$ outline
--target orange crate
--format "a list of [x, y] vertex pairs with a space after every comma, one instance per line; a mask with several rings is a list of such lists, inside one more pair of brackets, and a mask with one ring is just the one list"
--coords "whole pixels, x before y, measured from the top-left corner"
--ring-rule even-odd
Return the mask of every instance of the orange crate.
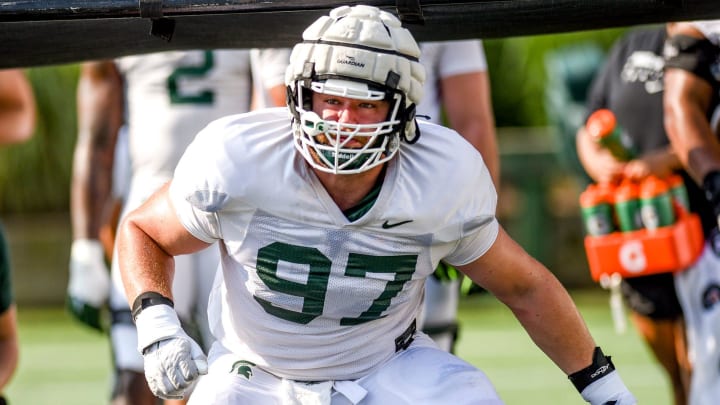
[[702, 226], [697, 214], [690, 213], [682, 216], [673, 225], [651, 230], [643, 229], [626, 233], [615, 232], [611, 234], [602, 236], [586, 236], [584, 242], [592, 279], [599, 282], [601, 275], [611, 275], [616, 272], [625, 278], [682, 270], [694, 263], [702, 251], [704, 244]]

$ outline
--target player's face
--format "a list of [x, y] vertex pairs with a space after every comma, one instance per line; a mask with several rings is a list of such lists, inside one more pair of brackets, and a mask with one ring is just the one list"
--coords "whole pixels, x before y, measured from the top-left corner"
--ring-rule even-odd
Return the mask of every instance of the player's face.
[[[313, 98], [312, 103], [314, 112], [318, 114], [323, 120], [331, 121], [335, 121], [341, 124], [345, 123], [350, 124], [375, 124], [386, 120], [390, 107], [389, 102], [384, 100], [361, 100], [319, 93], [313, 93]], [[361, 136], [355, 136], [346, 146], [352, 148], [359, 148], [366, 144], [370, 138]], [[317, 137], [319, 142], [327, 143], [322, 134]]]

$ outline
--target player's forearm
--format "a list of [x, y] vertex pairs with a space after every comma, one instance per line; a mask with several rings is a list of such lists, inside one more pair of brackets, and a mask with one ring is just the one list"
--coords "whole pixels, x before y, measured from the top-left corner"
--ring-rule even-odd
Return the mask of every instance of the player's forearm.
[[592, 358], [592, 354], [596, 345], [585, 323], [567, 292], [552, 274], [546, 273], [544, 282], [531, 289], [522, 297], [515, 301], [519, 304], [509, 303], [510, 308], [538, 347], [564, 372], [568, 375], [588, 366]]
[[710, 106], [713, 91], [711, 85], [694, 74], [681, 69], [669, 68], [665, 74], [665, 93], [663, 98], [664, 110], [664, 125], [672, 146], [675, 150], [679, 159], [698, 184], [702, 184], [702, 180], [709, 171], [720, 170], [720, 145], [710, 126], [707, 116], [707, 112]]
[[0, 143], [5, 144], [10, 144], [23, 142], [29, 139], [32, 135], [35, 129], [36, 115], [36, 106], [34, 94], [32, 88], [23, 71], [16, 69], [0, 71]]
[[119, 256], [119, 265], [123, 284], [128, 302], [132, 303], [138, 295], [144, 292], [153, 291], [172, 299], [172, 283], [174, 272], [174, 258], [162, 249], [157, 242], [146, 233], [131, 214], [119, 227], [117, 241]]
[[689, 116], [693, 113], [678, 113], [686, 117], [680, 119], [681, 123], [670, 119], [668, 126], [668, 134], [673, 133], [670, 138], [680, 160], [697, 183], [701, 184], [706, 174], [715, 170], [720, 170], [720, 145], [717, 140], [713, 137], [709, 126], [704, 118]]
[[554, 275], [538, 261], [531, 256], [500, 227], [496, 240], [490, 249], [482, 256], [476, 260], [460, 267], [463, 272], [479, 285], [485, 288], [499, 300], [509, 307], [534, 341], [563, 371], [569, 374], [588, 366], [591, 359], [595, 344], [584, 322], [567, 292]]
[[92, 68], [85, 67], [91, 73], [84, 73], [78, 85], [78, 137], [74, 154], [72, 183], [71, 188], [71, 207], [73, 234], [75, 239], [97, 239], [103, 218], [103, 213], [112, 189], [112, 171], [117, 134], [122, 122], [121, 84], [118, 78], [107, 72], [99, 76]]

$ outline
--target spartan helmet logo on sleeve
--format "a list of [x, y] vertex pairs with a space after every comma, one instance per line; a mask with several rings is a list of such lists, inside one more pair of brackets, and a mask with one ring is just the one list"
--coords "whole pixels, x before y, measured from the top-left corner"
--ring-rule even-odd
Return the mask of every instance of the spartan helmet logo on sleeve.
[[[293, 117], [293, 133], [296, 148], [313, 167], [326, 172], [341, 174], [362, 172], [390, 160], [398, 150], [401, 139], [413, 144], [419, 136], [415, 121], [415, 107], [422, 95], [425, 72], [419, 61], [420, 49], [411, 34], [394, 15], [374, 7], [359, 5], [338, 7], [309, 26], [303, 34], [303, 41], [293, 48], [285, 79], [288, 90], [288, 105]], [[313, 92], [364, 100], [387, 100], [390, 104], [390, 111], [385, 121], [373, 124], [351, 125], [324, 120], [312, 111], [311, 101]], [[363, 148], [355, 149], [345, 146], [354, 135], [373, 137]], [[333, 142], [320, 144], [315, 137], [324, 132]]]

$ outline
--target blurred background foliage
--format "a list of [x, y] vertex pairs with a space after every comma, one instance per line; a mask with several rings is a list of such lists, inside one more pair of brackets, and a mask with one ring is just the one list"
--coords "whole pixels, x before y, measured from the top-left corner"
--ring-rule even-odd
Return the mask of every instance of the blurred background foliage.
[[[76, 137], [76, 114], [75, 91], [78, 75], [78, 65], [70, 65], [28, 68], [27, 72], [33, 84], [39, 109], [37, 130], [33, 139], [22, 145], [0, 148], [0, 212], [10, 213], [67, 211], [69, 206], [69, 187], [72, 164], [72, 153]], [[553, 72], [546, 72], [545, 57], [561, 47], [593, 45], [606, 50], [625, 29], [610, 29], [574, 33], [486, 40], [485, 45], [492, 87], [493, 106], [498, 127], [540, 127], [548, 125], [548, 117], [544, 105], [546, 86]]]
[[38, 112], [38, 118], [36, 131], [32, 139], [22, 145], [6, 146], [0, 148], [0, 212], [9, 212], [66, 211], [69, 205], [69, 187], [76, 127], [75, 89], [78, 76], [78, 69], [76, 65], [31, 68], [26, 71], [34, 89]]
[[546, 72], [545, 63], [547, 55], [565, 48], [580, 46], [595, 46], [606, 51], [612, 44], [626, 29], [609, 29], [573, 33], [486, 40], [484, 43], [491, 83], [494, 113], [497, 127], [527, 127], [544, 126], [548, 124], [544, 101], [547, 79], [554, 72]]

